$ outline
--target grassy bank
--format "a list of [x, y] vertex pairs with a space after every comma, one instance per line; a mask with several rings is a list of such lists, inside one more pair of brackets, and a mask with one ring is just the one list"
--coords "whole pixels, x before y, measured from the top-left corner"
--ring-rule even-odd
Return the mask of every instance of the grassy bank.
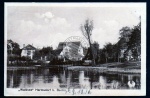
[[91, 71], [93, 71], [106, 72], [121, 73], [141, 73], [141, 67], [140, 62], [128, 62], [122, 63], [117, 62], [113, 63], [110, 63], [102, 64], [95, 66], [91, 67], [93, 66], [74, 66], [68, 67], [68, 70], [76, 70], [74, 71], [78, 70]]
[[38, 67], [32, 66], [9, 66], [8, 65], [7, 70], [14, 70], [17, 69], [15, 70], [22, 69], [36, 69]]

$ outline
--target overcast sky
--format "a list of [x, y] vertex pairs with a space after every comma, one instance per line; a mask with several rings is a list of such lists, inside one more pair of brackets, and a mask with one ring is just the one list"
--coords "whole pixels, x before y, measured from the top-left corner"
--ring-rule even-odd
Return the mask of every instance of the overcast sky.
[[39, 6], [11, 6], [7, 7], [7, 39], [11, 39], [19, 44], [22, 49], [23, 44], [34, 44], [32, 45], [39, 48], [45, 46], [50, 46], [57, 47], [59, 42], [61, 42], [65, 41], [68, 37], [73, 36], [79, 36], [83, 37], [80, 27], [81, 24], [84, 24], [85, 20], [88, 18], [94, 21], [94, 28], [92, 33], [92, 37], [93, 41], [97, 41], [100, 45], [100, 48], [102, 48], [104, 44], [108, 42], [115, 43], [118, 41], [119, 33], [119, 31], [122, 27], [127, 26], [132, 27], [138, 24], [139, 22], [139, 17], [141, 13], [139, 8], [133, 7], [57, 7], [45, 6], [47, 7]]

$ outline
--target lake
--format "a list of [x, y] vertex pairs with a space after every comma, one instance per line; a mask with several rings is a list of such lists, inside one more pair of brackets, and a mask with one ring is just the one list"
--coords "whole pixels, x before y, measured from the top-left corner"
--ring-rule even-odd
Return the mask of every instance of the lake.
[[140, 89], [141, 87], [141, 75], [139, 74], [123, 74], [111, 73], [107, 73], [92, 71], [76, 71], [60, 70], [52, 68], [40, 68], [36, 69], [21, 69], [7, 70], [7, 88], [55, 88], [80, 88], [99, 89]]

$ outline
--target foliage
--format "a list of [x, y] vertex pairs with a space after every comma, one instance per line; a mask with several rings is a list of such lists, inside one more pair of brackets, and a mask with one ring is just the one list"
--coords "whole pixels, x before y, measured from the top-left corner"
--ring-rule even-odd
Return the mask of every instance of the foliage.
[[128, 45], [129, 49], [130, 48], [141, 46], [141, 28], [140, 23], [139, 25], [134, 27], [132, 31], [132, 33], [129, 40]]
[[[127, 57], [131, 55], [134, 59], [135, 60], [140, 60], [138, 59], [141, 54], [141, 23], [140, 23], [136, 26], [135, 26], [132, 28], [125, 26], [127, 27], [122, 27], [119, 32], [120, 36], [118, 42], [114, 44], [110, 43], [110, 42], [105, 44], [103, 49], [98, 50], [100, 51], [100, 59], [99, 63], [116, 62], [116, 61], [121, 62], [125, 61]], [[129, 54], [130, 49], [132, 54]]]
[[127, 42], [128, 48], [128, 50], [131, 50], [133, 54], [133, 58], [137, 60], [139, 58], [137, 57], [141, 55], [141, 23], [140, 23], [132, 29], [132, 33], [130, 37], [128, 44]]
[[46, 56], [47, 58], [47, 60], [52, 60], [53, 56], [52, 53], [53, 55], [53, 48], [51, 47], [44, 47], [41, 49], [37, 49], [34, 54], [33, 57], [33, 59], [37, 60], [41, 59], [41, 57], [45, 59]]
[[127, 43], [129, 40], [129, 38], [131, 34], [131, 28], [126, 26], [127, 27], [122, 27], [119, 32], [120, 36], [119, 38], [122, 39], [120, 38], [124, 38]]
[[19, 44], [15, 42], [14, 42], [11, 40], [7, 40], [7, 53], [9, 54], [20, 55], [21, 54], [21, 50]]
[[40, 51], [39, 49], [40, 54], [45, 56], [51, 53], [53, 49], [52, 47], [43, 47]]
[[39, 50], [40, 49], [36, 49], [34, 53], [33, 58], [35, 60], [39, 60], [41, 58], [41, 54]]
[[81, 25], [81, 29], [82, 33], [88, 41], [90, 46], [90, 50], [88, 51], [90, 51], [92, 55], [90, 55], [91, 57], [89, 58], [92, 58], [92, 62], [93, 60], [92, 64], [95, 65], [95, 59], [94, 52], [95, 52], [91, 42], [91, 38], [93, 27], [94, 29], [93, 22], [93, 21], [88, 19], [86, 20], [85, 21], [84, 25]]

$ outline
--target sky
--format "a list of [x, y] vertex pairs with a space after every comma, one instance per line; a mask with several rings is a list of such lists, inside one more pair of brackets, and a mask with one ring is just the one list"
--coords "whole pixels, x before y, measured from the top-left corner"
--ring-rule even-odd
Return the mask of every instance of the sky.
[[52, 46], [54, 49], [58, 46], [59, 42], [63, 42], [68, 38], [72, 36], [77, 36], [85, 38], [84, 37], [80, 29], [81, 24], [84, 24], [86, 19], [88, 19], [93, 20], [94, 28], [92, 32], [92, 40], [98, 42], [101, 48], [108, 42], [115, 43], [118, 41], [119, 37], [119, 30], [123, 27], [127, 26], [131, 27], [131, 28], [139, 23], [139, 16], [141, 16], [140, 8], [136, 7], [83, 7], [77, 7], [49, 6], [8, 6], [7, 9], [7, 16], [6, 14], [7, 22], [7, 39], [10, 39], [19, 44], [21, 49], [22, 48], [24, 43], [25, 45], [29, 44], [33, 44], [34, 47], [39, 48], [50, 46]]

